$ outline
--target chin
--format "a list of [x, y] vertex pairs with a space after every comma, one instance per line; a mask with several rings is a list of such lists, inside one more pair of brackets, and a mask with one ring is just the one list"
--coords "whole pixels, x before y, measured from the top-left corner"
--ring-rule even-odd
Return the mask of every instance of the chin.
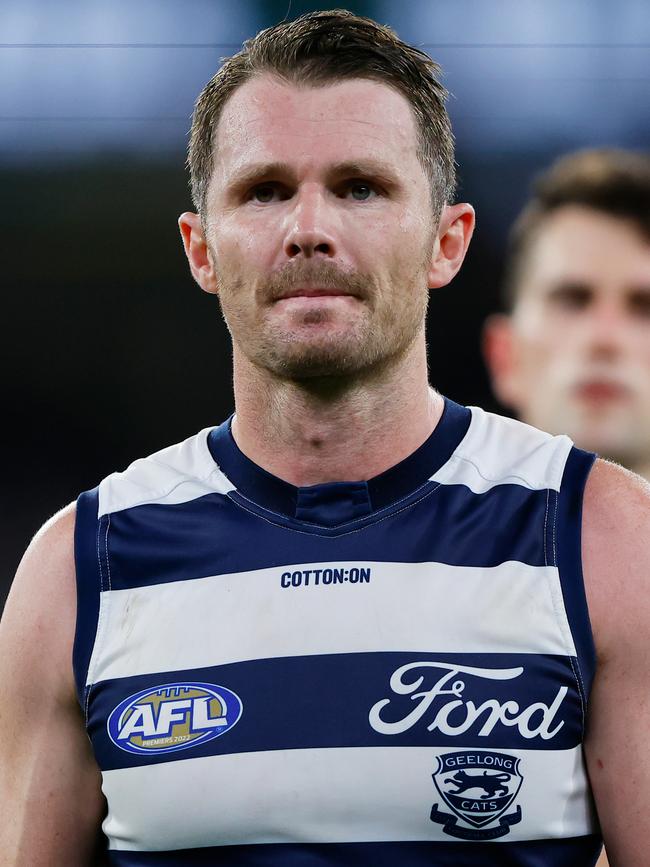
[[311, 379], [325, 377], [338, 377], [355, 375], [366, 369], [368, 365], [344, 355], [337, 356], [333, 354], [314, 354], [280, 358], [274, 359], [266, 365], [273, 373], [287, 379]]
[[361, 374], [381, 365], [383, 359], [376, 346], [367, 343], [361, 344], [356, 339], [351, 346], [349, 341], [326, 345], [296, 346], [283, 347], [285, 351], [280, 351], [276, 348], [263, 359], [262, 365], [278, 376], [289, 379], [311, 379], [323, 377], [347, 377]]
[[566, 431], [578, 447], [594, 452], [601, 456], [618, 462], [625, 463], [629, 460], [630, 444], [630, 438], [622, 435], [629, 427], [629, 420], [611, 424], [590, 424], [580, 425]]

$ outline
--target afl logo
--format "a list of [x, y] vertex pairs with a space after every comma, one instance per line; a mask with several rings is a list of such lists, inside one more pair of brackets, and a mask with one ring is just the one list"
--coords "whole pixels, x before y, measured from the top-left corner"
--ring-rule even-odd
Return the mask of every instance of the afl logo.
[[108, 733], [114, 745], [128, 752], [139, 754], [157, 754], [186, 749], [216, 738], [230, 730], [238, 721], [242, 712], [242, 702], [236, 694], [224, 687], [199, 682], [185, 682], [165, 685], [144, 690], [125, 699], [111, 712], [107, 723]]

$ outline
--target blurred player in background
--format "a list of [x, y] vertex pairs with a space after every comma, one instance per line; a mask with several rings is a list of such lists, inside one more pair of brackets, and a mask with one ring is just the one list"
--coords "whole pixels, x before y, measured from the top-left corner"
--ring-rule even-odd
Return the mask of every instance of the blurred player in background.
[[614, 460], [650, 480], [650, 156], [618, 150], [584, 150], [559, 159], [537, 182], [534, 195], [512, 229], [505, 283], [509, 315], [491, 317], [486, 326], [484, 346], [496, 396], [522, 420], [555, 434], [566, 433], [580, 446]]
[[[650, 480], [650, 159], [644, 155], [616, 150], [587, 150], [563, 157], [538, 179], [534, 195], [513, 226], [506, 270], [506, 301], [511, 313], [491, 317], [486, 324], [484, 348], [496, 395], [523, 420], [555, 434], [567, 432], [578, 444], [621, 463]], [[603, 853], [598, 867], [606, 867], [607, 859]]]

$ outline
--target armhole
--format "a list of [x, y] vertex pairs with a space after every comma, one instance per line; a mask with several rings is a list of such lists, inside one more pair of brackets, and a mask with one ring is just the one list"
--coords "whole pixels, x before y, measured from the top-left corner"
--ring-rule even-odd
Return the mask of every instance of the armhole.
[[98, 487], [80, 495], [77, 501], [74, 544], [77, 598], [76, 628], [73, 649], [73, 669], [78, 699], [82, 708], [85, 708], [86, 683], [99, 617], [100, 596], [102, 585], [98, 548], [99, 519], [98, 514]]
[[558, 496], [556, 526], [556, 549], [557, 563], [566, 614], [576, 650], [576, 654], [583, 687], [585, 703], [588, 702], [596, 666], [596, 655], [584, 584], [582, 565], [582, 515], [585, 484], [597, 455], [573, 447], [568, 454]]

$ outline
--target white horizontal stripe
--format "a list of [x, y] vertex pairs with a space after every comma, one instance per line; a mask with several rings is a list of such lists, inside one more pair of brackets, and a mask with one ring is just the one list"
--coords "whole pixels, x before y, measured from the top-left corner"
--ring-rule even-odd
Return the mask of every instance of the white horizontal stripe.
[[123, 472], [110, 475], [101, 482], [99, 488], [99, 516], [145, 504], [172, 504], [186, 502], [209, 493], [226, 493], [235, 488], [221, 471], [212, 457], [207, 444], [207, 436], [213, 428], [207, 428], [183, 442], [164, 449], [148, 457], [137, 460]]
[[[431, 478], [442, 484], [464, 484], [476, 493], [483, 493], [498, 484], [518, 484], [534, 490], [551, 489], [558, 491], [571, 442], [566, 436], [554, 437], [520, 422], [471, 407], [472, 419], [466, 435], [450, 459]], [[216, 464], [207, 446], [207, 438], [212, 428], [207, 428], [188, 439], [134, 462], [124, 472], [112, 474], [102, 481], [99, 488], [99, 516], [148, 503], [167, 504], [186, 502], [212, 492], [226, 493], [235, 488]]]
[[555, 437], [515, 420], [488, 413], [479, 408], [471, 407], [472, 419], [466, 435], [448, 462], [441, 467], [431, 478], [442, 484], [463, 484], [475, 493], [484, 493], [497, 485], [515, 484], [534, 490], [559, 490], [566, 460], [572, 445], [571, 440], [565, 436]]
[[[97, 636], [88, 673], [88, 683], [146, 673], [196, 668], [260, 658], [315, 654], [394, 651], [444, 653], [542, 653], [575, 655], [555, 567], [535, 567], [512, 561], [491, 568], [461, 567], [435, 563], [348, 562], [287, 566], [102, 593]], [[372, 569], [370, 583], [336, 584], [282, 588], [282, 573], [335, 566], [345, 569], [361, 566]]]
[[[433, 804], [450, 813], [434, 785], [432, 775], [437, 769], [437, 754], [451, 752], [447, 749], [385, 747], [258, 752], [183, 760], [175, 762], [104, 772], [102, 785], [110, 808], [103, 827], [112, 848], [127, 850], [169, 850], [195, 847], [255, 843], [410, 841], [425, 840], [455, 841], [429, 818]], [[506, 750], [507, 754], [521, 758], [522, 785], [509, 813], [520, 805], [523, 819], [495, 843], [550, 837], [574, 837], [595, 831], [580, 748], [563, 751]]]

